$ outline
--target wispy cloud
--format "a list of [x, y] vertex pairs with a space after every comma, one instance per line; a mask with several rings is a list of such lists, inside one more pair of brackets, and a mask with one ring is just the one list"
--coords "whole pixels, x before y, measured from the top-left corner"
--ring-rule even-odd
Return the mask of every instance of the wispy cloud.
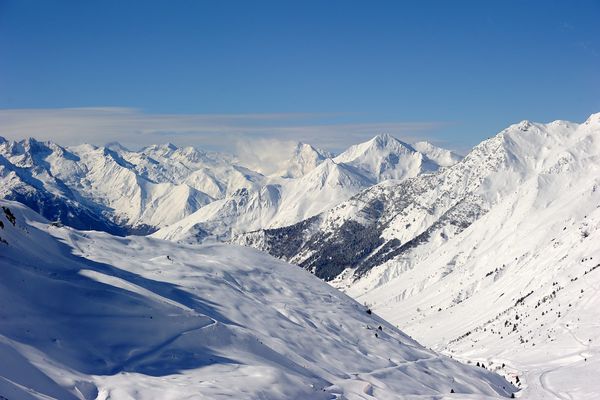
[[408, 141], [431, 139], [431, 134], [449, 124], [445, 122], [391, 122], [357, 123], [339, 122], [345, 114], [294, 113], [234, 114], [153, 114], [130, 108], [108, 107], [89, 108], [37, 109], [0, 109], [0, 135], [12, 139], [32, 137], [42, 140], [50, 140], [66, 145], [89, 143], [100, 145], [110, 142], [117, 141], [131, 148], [137, 148], [153, 143], [172, 142], [179, 145], [190, 145], [212, 150], [235, 151], [237, 142], [256, 140], [302, 141], [333, 151], [341, 149], [381, 133], [386, 132]]

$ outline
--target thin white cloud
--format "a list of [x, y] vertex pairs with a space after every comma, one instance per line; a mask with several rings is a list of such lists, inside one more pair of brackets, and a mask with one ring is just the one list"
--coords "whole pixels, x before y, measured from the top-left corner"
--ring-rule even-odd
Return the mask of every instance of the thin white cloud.
[[0, 135], [10, 139], [33, 137], [40, 140], [51, 140], [63, 145], [90, 143], [98, 145], [117, 141], [130, 148], [137, 148], [154, 143], [172, 142], [178, 145], [192, 145], [200, 148], [235, 152], [237, 142], [257, 140], [302, 141], [330, 150], [339, 150], [383, 132], [389, 133], [406, 141], [429, 139], [432, 132], [449, 124], [441, 122], [336, 123], [344, 114], [281, 113], [249, 114], [151, 114], [130, 108], [108, 107], [88, 108], [38, 109], [0, 109]]
[[241, 164], [261, 173], [268, 175], [273, 174], [282, 170], [285, 164], [290, 158], [298, 142], [275, 139], [259, 138], [253, 140], [241, 139], [235, 145], [235, 153]]

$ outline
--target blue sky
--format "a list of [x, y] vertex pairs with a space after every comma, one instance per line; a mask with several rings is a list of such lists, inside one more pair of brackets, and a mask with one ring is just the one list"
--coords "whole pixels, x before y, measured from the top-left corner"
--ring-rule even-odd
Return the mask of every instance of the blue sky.
[[[81, 139], [101, 143], [115, 139], [134, 145], [162, 139], [208, 147], [225, 148], [232, 139], [261, 137], [311, 141], [334, 150], [384, 131], [404, 139], [425, 138], [463, 150], [515, 122], [525, 119], [540, 121], [563, 119], [581, 121], [600, 109], [600, 1], [314, 1], [62, 1], [0, 0], [0, 136], [45, 136], [70, 144]], [[145, 120], [158, 121], [155, 128]]]

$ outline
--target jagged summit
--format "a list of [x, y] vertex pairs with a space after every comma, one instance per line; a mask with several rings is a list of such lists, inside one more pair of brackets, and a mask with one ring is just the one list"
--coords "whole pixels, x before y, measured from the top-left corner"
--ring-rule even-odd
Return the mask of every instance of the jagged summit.
[[384, 148], [391, 145], [397, 148], [400, 146], [405, 148], [409, 150], [415, 151], [412, 145], [411, 145], [396, 138], [388, 133], [381, 133], [372, 138], [370, 142], [379, 147]]
[[412, 146], [397, 139], [389, 134], [385, 133], [384, 134], [380, 134], [367, 141], [350, 147], [335, 158], [338, 162], [351, 162], [364, 157], [375, 156], [379, 153], [385, 152], [390, 153], [411, 153], [416, 151]]
[[[50, 148], [53, 143], [50, 141], [39, 141], [32, 137], [29, 137], [17, 143], [16, 149], [17, 148], [24, 152], [34, 154], [50, 150]], [[58, 144], [54, 146], [59, 147]]]

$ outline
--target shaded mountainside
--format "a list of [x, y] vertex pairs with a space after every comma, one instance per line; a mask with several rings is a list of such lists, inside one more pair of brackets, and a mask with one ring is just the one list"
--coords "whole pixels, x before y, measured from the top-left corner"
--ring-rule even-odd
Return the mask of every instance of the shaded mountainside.
[[499, 376], [483, 368], [463, 364], [425, 348], [353, 300], [303, 270], [252, 249], [229, 245], [189, 246], [142, 237], [121, 238], [97, 232], [81, 232], [65, 227], [56, 227], [19, 203], [0, 201], [0, 304], [0, 359], [0, 396], [11, 399], [154, 399], [158, 398], [319, 399], [372, 397], [386, 399], [437, 399], [443, 397], [497, 398], [510, 396], [516, 388]]

